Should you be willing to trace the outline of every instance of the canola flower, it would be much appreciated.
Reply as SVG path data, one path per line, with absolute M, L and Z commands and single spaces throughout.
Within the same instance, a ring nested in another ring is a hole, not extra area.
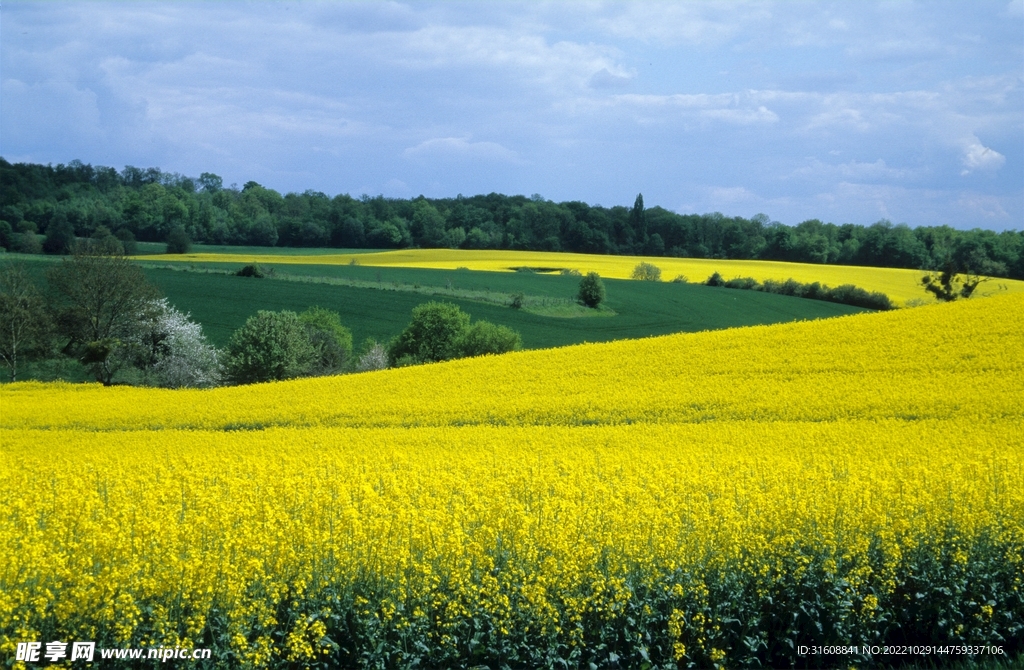
M 260 254 L 233 255 L 209 253 L 198 253 L 161 257 L 162 260 L 213 263 L 231 263 L 347 265 L 353 263 L 367 266 L 402 267 L 455 270 L 461 267 L 479 271 L 510 271 L 516 267 L 569 268 L 583 273 L 596 272 L 605 278 L 628 279 L 639 262 L 652 263 L 661 269 L 662 278 L 667 281 L 679 275 L 687 276 L 692 282 L 702 282 L 717 271 L 726 279 L 750 276 L 760 282 L 767 280 L 784 281 L 791 278 L 802 283 L 818 282 L 833 287 L 849 284 L 871 291 L 884 293 L 898 305 L 935 302 L 935 297 L 922 290 L 921 279 L 924 274 L 921 270 L 763 261 L 599 255 L 553 252 L 494 250 L 409 249 L 375 253 L 292 255 Z M 995 279 L 980 285 L 979 295 L 1024 292 L 1024 280 Z
M 96 639 L 115 644 L 214 647 L 226 666 L 263 667 L 327 662 L 344 666 L 513 666 L 653 663 L 659 667 L 797 663 L 792 644 L 997 643 L 1009 652 L 1022 649 L 1024 599 L 1024 296 L 1012 295 L 905 311 L 528 352 L 351 376 L 198 391 L 28 383 L 0 386 L 0 536 L 6 555 L 0 566 L 0 653 L 9 659 L 18 640 Z

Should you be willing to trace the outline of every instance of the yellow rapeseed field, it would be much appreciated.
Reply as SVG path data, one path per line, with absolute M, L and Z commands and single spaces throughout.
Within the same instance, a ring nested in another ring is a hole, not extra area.
M 510 271 L 514 267 L 562 268 L 576 270 L 582 273 L 595 272 L 606 278 L 629 279 L 637 263 L 650 262 L 660 268 L 664 282 L 683 275 L 693 282 L 702 282 L 717 271 L 727 280 L 739 277 L 751 277 L 761 282 L 769 279 L 783 281 L 791 278 L 802 283 L 818 282 L 831 287 L 847 284 L 888 295 L 896 304 L 903 305 L 910 301 L 933 302 L 933 297 L 921 288 L 921 279 L 925 272 L 919 270 L 796 263 L 768 261 L 621 256 L 545 252 L 435 249 L 413 249 L 373 253 L 300 255 L 236 255 L 201 253 L 171 256 L 161 256 L 161 260 L 273 264 L 327 264 L 408 267 L 452 270 L 460 267 L 483 271 Z M 1024 292 L 1024 280 L 994 279 L 983 284 L 979 291 L 983 295 Z
M 1021 648 L 1024 619 L 1024 294 L 901 311 L 519 353 L 347 376 L 198 391 L 29 383 L 0 386 L 0 652 L 7 660 L 24 640 L 100 640 L 106 645 L 212 647 L 223 665 L 257 667 L 326 662 L 347 667 L 511 665 L 653 664 L 658 667 L 796 663 L 797 644 L 998 644 L 1005 653 Z

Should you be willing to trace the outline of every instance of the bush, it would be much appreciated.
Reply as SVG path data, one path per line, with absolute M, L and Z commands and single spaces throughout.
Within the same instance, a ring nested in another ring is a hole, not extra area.
M 191 247 L 191 240 L 183 227 L 179 225 L 173 227 L 168 234 L 167 241 L 166 253 L 171 254 L 185 254 L 189 252 Z
M 249 264 L 235 272 L 236 276 L 244 277 L 265 278 L 270 272 L 270 271 L 257 264 Z
M 510 306 L 514 309 L 521 309 L 523 305 L 524 299 L 524 293 L 519 292 L 511 294 L 510 299 Z
M 706 286 L 711 286 L 760 291 L 782 295 L 833 302 L 877 310 L 891 310 L 896 308 L 887 295 L 878 292 L 870 292 L 852 285 L 847 284 L 834 288 L 816 282 L 805 284 L 790 278 L 785 281 L 768 279 L 762 284 L 749 277 L 737 278 L 726 281 L 716 272 L 704 282 Z
M 632 271 L 631 278 L 635 280 L 648 281 L 661 281 L 661 269 L 654 265 L 646 262 L 641 262 L 636 265 Z
M 412 321 L 392 343 L 388 352 L 391 360 L 396 361 L 408 356 L 419 362 L 432 362 L 452 359 L 458 356 L 458 343 L 469 327 L 470 317 L 457 306 L 450 303 L 432 301 L 415 307 L 412 312 Z
M 338 313 L 314 305 L 298 316 L 306 329 L 307 337 L 316 353 L 315 362 L 309 373 L 316 375 L 331 374 L 342 369 L 348 364 L 352 354 L 352 335 L 350 330 L 342 325 Z
M 760 286 L 758 282 L 752 278 L 747 277 L 745 278 L 737 278 L 726 281 L 724 285 L 725 287 L 745 290 L 757 290 Z
M 216 386 L 220 381 L 221 377 L 220 352 L 206 341 L 201 325 L 190 320 L 188 315 L 176 310 L 165 298 L 154 302 L 154 316 L 150 332 L 138 333 L 138 346 L 152 345 L 152 363 L 147 371 L 154 374 L 156 385 L 171 388 Z
M 363 350 L 356 363 L 356 370 L 361 372 L 365 371 L 382 370 L 388 368 L 390 363 L 386 347 L 382 344 L 372 339 L 369 339 L 364 343 Z
M 12 236 L 12 241 L 10 250 L 14 252 L 29 254 L 43 254 L 43 246 L 36 234 L 28 232 L 16 233 Z
M 121 227 L 113 234 L 121 243 L 125 255 L 134 256 L 137 252 L 137 245 L 135 236 L 129 228 Z
M 687 277 L 682 274 L 680 274 L 671 280 L 671 283 L 688 283 L 689 281 Z
M 290 311 L 274 312 L 260 310 L 232 335 L 228 347 L 225 368 L 228 377 L 236 383 L 251 383 L 292 378 L 308 374 L 317 363 L 317 352 L 310 341 L 304 324 L 295 313 Z
M 74 229 L 64 216 L 54 218 L 47 228 L 45 241 L 42 246 L 46 254 L 68 254 L 73 251 L 75 243 Z
M 521 336 L 510 328 L 485 321 L 479 321 L 468 328 L 458 342 L 457 348 L 459 357 L 470 357 L 488 354 L 500 354 L 520 349 L 522 345 Z
M 580 303 L 591 308 L 595 308 L 605 299 L 606 295 L 605 288 L 599 275 L 595 272 L 589 272 L 580 282 L 577 298 Z
M 716 271 L 710 276 L 708 278 L 704 283 L 706 286 L 717 287 L 724 287 L 726 283 L 724 279 L 720 273 Z

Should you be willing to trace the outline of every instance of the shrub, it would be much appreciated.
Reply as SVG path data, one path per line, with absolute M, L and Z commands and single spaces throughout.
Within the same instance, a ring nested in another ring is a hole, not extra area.
M 36 234 L 28 232 L 12 234 L 11 251 L 28 254 L 43 254 L 43 246 Z
M 121 242 L 124 254 L 129 256 L 136 255 L 137 251 L 137 244 L 134 234 L 128 228 L 122 227 L 117 230 L 114 234 L 117 239 Z
M 171 254 L 184 254 L 188 253 L 191 247 L 191 240 L 183 227 L 179 225 L 173 227 L 168 234 L 167 241 L 166 253 Z
M 309 374 L 322 375 L 339 371 L 347 365 L 352 356 L 352 335 L 350 330 L 342 325 L 338 313 L 314 305 L 298 316 L 306 329 L 307 336 L 316 354 L 314 364 Z
M 708 278 L 704 283 L 706 286 L 717 287 L 724 287 L 726 283 L 724 279 L 720 273 L 716 271 L 710 276 Z
M 631 275 L 631 279 L 646 281 L 661 281 L 661 269 L 651 263 L 643 262 L 639 262 L 634 268 Z
M 238 270 L 234 275 L 244 277 L 264 278 L 269 274 L 268 270 L 257 264 L 249 264 Z
M 523 305 L 524 299 L 524 294 L 520 292 L 511 294 L 510 299 L 510 306 L 514 309 L 521 309 Z
M 220 382 L 221 374 L 220 352 L 206 341 L 201 325 L 190 320 L 188 315 L 176 310 L 165 298 L 154 302 L 155 310 L 151 333 L 145 333 L 150 341 L 156 345 L 154 355 L 155 362 L 149 368 L 159 386 L 171 388 L 215 386 Z
M 581 279 L 577 296 L 578 301 L 582 304 L 591 308 L 595 308 L 605 299 L 606 295 L 605 288 L 599 275 L 595 272 L 591 272 Z
M 682 274 L 680 274 L 671 280 L 671 283 L 688 283 L 689 281 L 687 277 Z
M 485 321 L 478 321 L 468 328 L 458 342 L 457 348 L 459 357 L 470 357 L 488 354 L 500 354 L 520 349 L 522 345 L 521 336 L 510 328 Z
M 316 363 L 317 353 L 310 341 L 305 327 L 298 315 L 291 311 L 273 312 L 261 310 L 232 335 L 228 348 L 225 367 L 228 377 L 237 383 L 251 383 L 292 378 L 308 374 Z
M 469 327 L 470 316 L 452 303 L 432 301 L 415 307 L 412 312 L 412 321 L 392 343 L 388 352 L 391 360 L 398 361 L 404 357 L 409 356 L 419 362 L 430 362 L 448 360 L 458 356 L 458 342 Z
M 757 290 L 760 286 L 758 282 L 752 278 L 747 277 L 745 278 L 736 278 L 726 281 L 724 285 L 725 287 L 745 290 Z
M 386 347 L 382 344 L 372 339 L 368 339 L 363 348 L 363 352 L 359 357 L 356 363 L 356 370 L 361 372 L 363 371 L 382 370 L 388 368 L 390 363 Z
M 54 219 L 47 228 L 45 241 L 42 246 L 44 251 L 49 254 L 68 254 L 74 249 L 75 239 L 74 230 L 71 224 L 67 221 L 66 217 L 54 217 Z

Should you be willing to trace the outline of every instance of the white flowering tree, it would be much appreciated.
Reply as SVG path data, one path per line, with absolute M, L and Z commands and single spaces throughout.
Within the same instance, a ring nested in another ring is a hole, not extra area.
M 184 314 L 176 309 L 165 298 L 152 301 L 149 311 L 152 315 L 145 332 L 139 332 L 130 348 L 143 363 L 142 367 L 157 385 L 170 388 L 215 386 L 220 383 L 222 374 L 220 352 L 206 340 L 200 324 L 191 321 L 188 314 Z

